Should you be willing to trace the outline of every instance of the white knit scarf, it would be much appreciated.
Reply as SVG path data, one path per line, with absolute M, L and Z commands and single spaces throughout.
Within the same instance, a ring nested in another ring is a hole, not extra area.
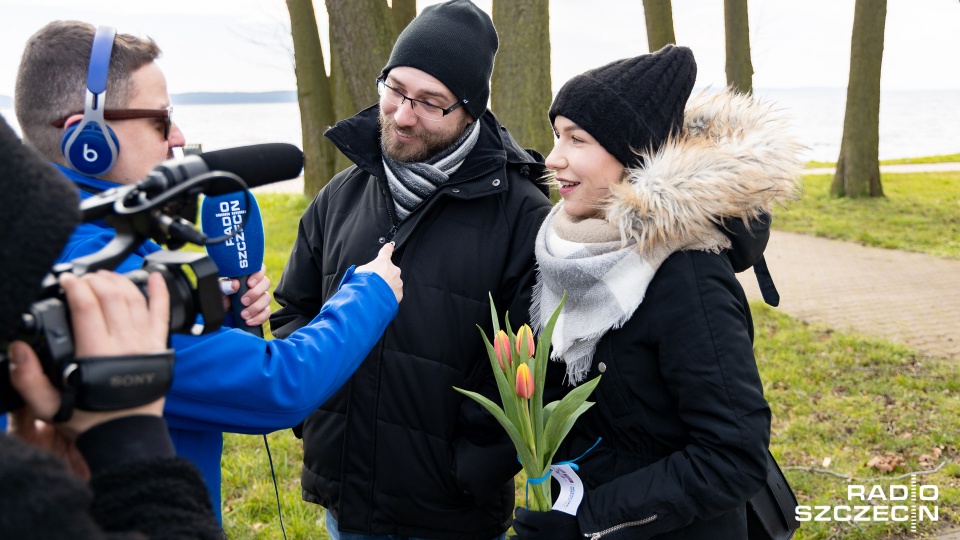
M 563 210 L 562 202 L 553 208 L 539 230 L 535 246 L 535 253 L 539 268 L 531 312 L 534 329 L 539 335 L 566 291 L 567 299 L 554 330 L 552 358 L 565 362 L 568 380 L 574 384 L 581 382 L 589 371 L 599 339 L 610 330 L 621 327 L 632 315 L 644 298 L 647 287 L 663 261 L 676 249 L 662 244 L 642 252 L 633 240 L 624 241 L 618 229 L 604 219 L 591 218 L 581 219 L 570 217 Z

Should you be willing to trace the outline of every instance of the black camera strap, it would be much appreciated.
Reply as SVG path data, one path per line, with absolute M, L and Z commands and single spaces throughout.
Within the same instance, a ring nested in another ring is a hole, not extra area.
M 67 421 L 72 417 L 73 411 L 76 401 L 76 396 L 77 392 L 75 387 L 61 389 L 61 403 L 58 410 L 52 419 L 54 423 L 62 423 Z
M 64 372 L 65 381 L 60 408 L 54 417 L 54 422 L 63 422 L 71 418 L 74 408 L 92 411 L 106 411 L 132 408 L 150 403 L 164 396 L 172 383 L 174 354 L 172 348 L 158 353 L 102 357 L 77 358 L 67 366 Z

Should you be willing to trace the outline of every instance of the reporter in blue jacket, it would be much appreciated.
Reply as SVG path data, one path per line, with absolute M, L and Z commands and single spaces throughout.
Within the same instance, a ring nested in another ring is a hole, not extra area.
M 176 357 L 173 385 L 167 396 L 164 414 L 178 454 L 193 461 L 201 469 L 219 517 L 222 432 L 257 434 L 295 426 L 313 411 L 350 377 L 396 314 L 402 291 L 399 269 L 390 262 L 393 247 L 387 243 L 375 260 L 346 273 L 338 291 L 311 323 L 285 340 L 265 340 L 238 329 L 222 329 L 203 336 L 171 335 Z M 164 76 L 154 61 L 161 52 L 153 40 L 117 33 L 108 58 L 90 57 L 96 29 L 87 23 L 54 21 L 28 39 L 17 75 L 15 109 L 24 139 L 58 167 L 79 188 L 82 199 L 115 186 L 137 182 L 163 160 L 172 157 L 172 148 L 185 144 L 184 136 L 171 118 L 172 110 Z M 95 94 L 119 149 L 112 167 L 94 177 L 74 170 L 60 148 L 64 132 L 91 116 L 84 105 L 89 64 L 109 64 L 105 91 Z M 79 225 L 58 261 L 65 262 L 99 251 L 116 233 L 103 222 Z M 250 277 L 250 290 L 243 298 L 246 324 L 259 325 L 269 317 L 269 283 L 262 271 Z M 140 268 L 144 257 L 161 248 L 148 240 L 117 268 L 118 273 Z

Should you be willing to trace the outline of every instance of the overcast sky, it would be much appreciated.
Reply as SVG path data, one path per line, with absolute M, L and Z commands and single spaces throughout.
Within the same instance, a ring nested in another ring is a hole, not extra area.
M 159 3 L 124 0 L 0 0 L 0 95 L 13 95 L 16 70 L 26 39 L 46 23 L 55 19 L 78 19 L 97 25 L 113 25 L 120 31 L 153 37 L 165 52 L 160 64 L 166 73 L 171 93 L 207 91 L 250 92 L 296 89 L 286 10 L 284 0 L 165 0 Z M 845 87 L 847 82 L 854 0 L 749 0 L 752 51 L 756 88 Z M 886 89 L 960 89 L 960 3 L 956 0 L 888 0 L 882 86 Z M 648 52 L 641 0 L 551 0 L 551 57 L 554 90 L 573 75 L 613 60 Z M 723 0 L 672 0 L 677 41 L 692 48 L 698 61 L 698 86 L 724 87 Z M 326 17 L 322 0 L 315 0 L 322 39 L 326 39 Z M 492 0 L 477 0 L 478 6 L 489 11 Z M 419 8 L 436 1 L 418 1 Z

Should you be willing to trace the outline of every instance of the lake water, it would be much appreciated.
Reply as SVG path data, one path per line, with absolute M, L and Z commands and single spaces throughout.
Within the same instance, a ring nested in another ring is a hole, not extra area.
M 960 90 L 937 91 L 886 91 L 881 94 L 879 158 L 886 159 L 960 153 Z M 757 90 L 756 94 L 781 106 L 791 118 L 801 142 L 809 147 L 808 159 L 820 161 L 837 161 L 842 134 L 846 96 L 846 89 L 799 89 L 795 90 Z
M 960 153 L 960 90 L 939 91 L 887 91 L 882 94 L 881 102 L 879 155 L 881 159 Z M 181 105 L 175 107 L 175 120 L 184 132 L 189 142 L 202 144 L 205 151 L 266 142 L 286 142 L 301 146 L 299 112 L 297 103 L 267 104 Z M 809 149 L 804 157 L 809 160 L 835 161 L 838 156 L 844 118 L 846 91 L 842 89 L 756 90 L 757 96 L 774 103 L 789 116 L 799 138 Z M 15 124 L 12 109 L 0 109 L 0 113 L 8 122 Z

